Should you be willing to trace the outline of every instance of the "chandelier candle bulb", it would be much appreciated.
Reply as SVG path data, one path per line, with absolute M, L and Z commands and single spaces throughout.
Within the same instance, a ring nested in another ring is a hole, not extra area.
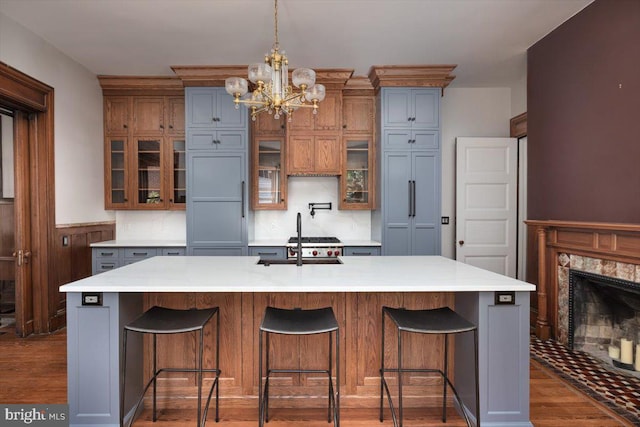
M 627 364 L 633 364 L 633 341 L 622 338 L 621 341 L 621 355 L 620 362 Z
M 608 349 L 609 357 L 611 357 L 613 359 L 619 360 L 620 358 L 620 348 L 616 346 L 609 346 Z

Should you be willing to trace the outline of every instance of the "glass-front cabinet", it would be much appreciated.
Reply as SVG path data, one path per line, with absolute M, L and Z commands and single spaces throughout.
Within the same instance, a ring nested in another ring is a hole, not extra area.
M 128 143 L 127 138 L 119 137 L 113 137 L 106 140 L 105 149 L 105 165 L 106 169 L 105 182 L 105 197 L 106 195 L 105 205 L 106 209 L 120 209 L 129 206 L 128 181 L 128 170 L 127 166 L 128 156 Z
M 350 136 L 343 138 L 344 159 L 341 180 L 341 209 L 371 209 L 373 206 L 373 193 L 372 184 L 373 172 L 371 169 L 373 164 L 372 147 L 372 141 L 370 137 L 366 136 Z
M 186 205 L 186 146 L 184 138 L 175 138 L 171 140 L 170 171 L 169 176 L 171 181 L 169 184 L 170 195 L 169 206 L 170 209 L 185 209 Z
M 266 209 L 286 209 L 286 176 L 284 168 L 285 163 L 284 158 L 284 137 L 257 137 L 253 139 L 253 154 L 252 158 L 254 163 L 252 170 L 252 208 L 255 210 Z
M 134 143 L 135 181 L 135 197 L 133 209 L 139 209 L 142 205 L 146 209 L 164 209 L 165 198 L 163 181 L 162 166 L 162 138 L 135 138 Z

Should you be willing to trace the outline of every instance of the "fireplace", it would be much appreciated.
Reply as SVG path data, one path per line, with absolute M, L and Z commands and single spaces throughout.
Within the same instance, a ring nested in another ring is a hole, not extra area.
M 611 362 L 608 351 L 610 344 L 619 347 L 622 338 L 632 341 L 636 344 L 640 344 L 640 284 L 626 280 L 578 270 L 569 269 L 568 344 L 569 348 L 587 352 L 604 361 Z

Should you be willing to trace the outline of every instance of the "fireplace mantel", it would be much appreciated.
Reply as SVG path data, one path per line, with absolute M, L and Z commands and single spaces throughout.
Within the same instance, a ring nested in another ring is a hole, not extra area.
M 538 264 L 537 285 L 537 317 L 535 321 L 535 334 L 542 339 L 558 336 L 558 272 L 558 254 L 569 254 L 613 262 L 640 265 L 640 224 L 609 223 L 543 220 L 529 220 L 525 222 L 530 230 L 529 236 L 535 236 L 535 245 L 529 245 L 529 250 L 536 250 Z

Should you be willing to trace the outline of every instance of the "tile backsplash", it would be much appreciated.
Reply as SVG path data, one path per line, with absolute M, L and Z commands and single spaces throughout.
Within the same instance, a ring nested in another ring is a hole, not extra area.
M 287 238 L 296 234 L 296 217 L 299 211 L 302 215 L 302 233 L 306 236 L 335 236 L 342 240 L 369 240 L 371 236 L 371 211 L 338 210 L 339 186 L 338 177 L 290 177 L 288 183 L 288 211 L 254 211 L 253 216 L 253 227 L 250 226 L 250 240 L 265 240 Z M 316 210 L 314 218 L 310 214 L 309 203 L 332 203 L 332 210 Z
M 371 236 L 371 211 L 338 210 L 339 186 L 338 177 L 290 177 L 288 187 L 288 211 L 255 211 L 250 213 L 248 222 L 249 232 L 249 240 L 262 240 L 285 239 L 296 234 L 296 216 L 299 211 L 302 215 L 302 231 L 305 236 L 335 236 L 343 240 L 369 240 Z M 116 239 L 121 240 L 186 240 L 186 215 L 184 211 L 116 211 Z M 321 203 L 332 202 L 332 210 L 317 210 L 315 217 L 311 217 L 308 204 L 312 202 Z

